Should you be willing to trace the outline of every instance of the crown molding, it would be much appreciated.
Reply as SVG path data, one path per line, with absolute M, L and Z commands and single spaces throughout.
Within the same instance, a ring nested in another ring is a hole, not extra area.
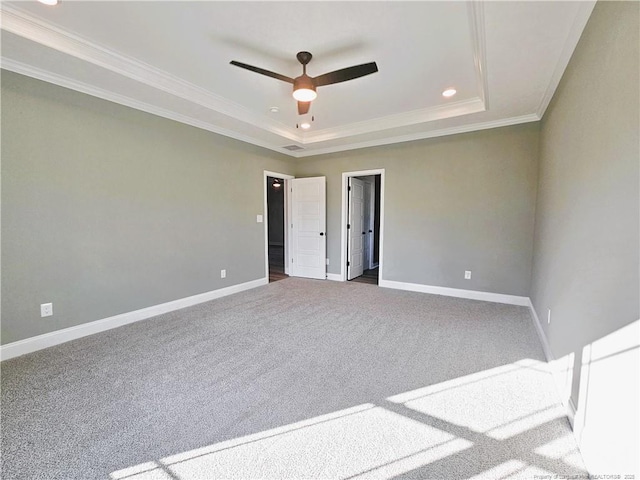
M 483 102 L 485 110 L 489 109 L 489 101 L 487 71 L 486 48 L 486 42 L 484 14 L 484 5 L 482 1 L 474 0 L 468 3 L 468 13 L 475 72 L 476 72 L 476 82 L 480 100 Z
M 430 108 L 416 110 L 336 127 L 305 133 L 303 143 L 305 145 L 363 134 L 376 132 L 388 129 L 401 127 L 463 115 L 485 111 L 484 104 L 478 97 L 472 99 L 439 106 Z
M 466 125 L 404 135 L 339 146 L 307 151 L 302 151 L 296 152 L 296 157 L 306 157 L 359 149 L 413 141 L 476 131 L 508 126 L 539 121 L 540 117 L 536 114 L 529 114 L 520 116 Z
M 57 74 L 12 60 L 4 57 L 0 57 L 0 65 L 3 69 L 27 76 L 122 105 L 212 132 L 274 151 L 295 158 L 300 158 L 338 152 L 432 138 L 531 122 L 541 120 L 537 114 L 533 114 L 462 126 L 391 137 L 352 144 L 305 151 L 289 151 L 283 148 L 231 130 L 225 129 L 204 121 L 118 94 Z
M 578 2 L 578 10 L 565 41 L 562 51 L 559 57 L 554 70 L 541 101 L 536 111 L 537 115 L 541 118 L 543 117 L 549 104 L 552 99 L 571 58 L 581 36 L 595 6 L 596 2 L 595 0 L 584 1 Z
M 250 136 L 241 134 L 235 131 L 223 128 L 211 123 L 167 109 L 153 105 L 82 82 L 10 59 L 0 56 L 0 68 L 27 76 L 89 95 L 152 114 L 209 131 L 247 143 L 262 147 L 283 154 L 294 156 L 287 150 L 273 145 Z
M 258 115 L 243 107 L 184 80 L 147 64 L 92 42 L 74 33 L 69 32 L 12 6 L 3 4 L 0 13 L 1 28 L 6 31 L 113 72 L 156 89 L 252 125 L 290 140 L 300 141 L 300 136 L 294 129 L 263 115 Z

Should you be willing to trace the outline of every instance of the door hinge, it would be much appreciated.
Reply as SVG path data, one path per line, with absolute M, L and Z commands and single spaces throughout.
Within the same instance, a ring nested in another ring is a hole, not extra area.
M 294 263 L 294 259 L 292 257 L 291 259 L 291 263 Z
M 351 191 L 351 186 L 348 186 L 348 191 Z
M 350 224 L 347 224 L 347 229 L 350 229 Z
M 348 260 L 347 262 L 347 266 L 349 267 L 350 266 L 350 262 Z

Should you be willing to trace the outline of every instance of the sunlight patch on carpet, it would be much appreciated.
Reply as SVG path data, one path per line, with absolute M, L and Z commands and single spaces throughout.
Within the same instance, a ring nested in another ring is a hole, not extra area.
M 561 406 L 551 394 L 541 402 L 540 392 L 548 390 L 551 378 L 544 363 L 528 359 L 461 377 L 436 385 L 390 397 L 390 401 L 401 403 L 408 408 L 487 435 L 499 441 L 520 434 L 564 415 Z
M 150 462 L 111 473 L 111 480 L 139 480 L 164 479 L 167 472 L 180 480 L 203 478 L 344 478 L 352 477 L 365 478 L 370 475 L 376 477 L 403 473 L 471 447 L 472 443 L 420 422 L 370 404 L 358 406 L 300 422 L 163 458 L 156 464 Z

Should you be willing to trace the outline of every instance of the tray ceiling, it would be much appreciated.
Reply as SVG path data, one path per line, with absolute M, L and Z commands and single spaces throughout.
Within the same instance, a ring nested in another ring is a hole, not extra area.
M 103 2 L 67 0 L 53 7 L 34 2 L 2 2 L 2 68 L 14 71 L 297 157 L 432 137 L 539 120 L 552 96 L 592 10 L 595 2 L 150 2 Z M 231 59 L 295 77 L 302 72 L 295 54 L 304 49 L 314 54 L 307 70 L 311 76 L 375 60 L 380 72 L 355 80 L 320 88 L 308 115 L 298 116 L 290 84 L 230 66 Z M 449 99 L 442 96 L 442 91 L 453 86 L 458 93 Z M 308 131 L 296 127 L 304 120 L 312 124 Z M 293 151 L 283 148 L 293 145 L 301 148 Z

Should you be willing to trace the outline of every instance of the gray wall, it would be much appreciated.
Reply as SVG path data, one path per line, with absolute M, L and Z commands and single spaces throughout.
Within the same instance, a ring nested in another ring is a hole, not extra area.
M 539 175 L 531 298 L 537 312 L 546 318 L 548 307 L 552 310 L 552 325 L 543 325 L 554 354 L 559 357 L 575 350 L 639 318 L 639 220 L 640 216 L 639 195 L 640 156 L 639 143 L 639 68 L 638 3 L 605 2 L 597 4 L 585 31 L 542 122 Z
M 265 277 L 263 224 L 256 223 L 256 215 L 263 213 L 263 169 L 292 173 L 293 169 L 288 157 L 218 135 L 15 74 L 2 71 L 2 344 L 157 304 Z M 54 317 L 40 318 L 39 304 L 49 302 L 54 304 Z M 220 279 L 220 269 L 227 268 L 227 279 Z
M 540 319 L 555 358 L 572 355 L 570 395 L 579 412 L 588 402 L 591 426 L 600 422 L 605 430 L 593 436 L 595 455 L 613 458 L 630 445 L 637 465 L 638 431 L 637 419 L 638 391 L 638 333 L 634 338 L 619 329 L 637 322 L 640 317 L 639 236 L 640 201 L 639 188 L 640 163 L 639 26 L 640 5 L 636 2 L 598 2 L 542 122 L 531 298 Z M 611 334 L 607 342 L 613 346 L 597 365 L 601 371 L 610 362 L 617 362 L 598 385 L 594 376 L 585 381 L 586 358 L 582 357 L 591 344 Z M 620 402 L 630 398 L 634 408 L 625 411 Z M 609 400 L 609 405 L 598 405 L 597 398 Z M 611 469 L 594 473 L 626 473 Z M 547 323 L 547 310 L 551 308 L 551 324 Z M 580 398 L 581 389 L 590 399 Z M 634 431 L 626 437 L 625 428 Z M 631 373 L 622 371 L 629 366 Z
M 527 124 L 420 141 L 344 152 L 301 160 L 297 173 L 303 176 L 323 175 L 327 177 L 327 237 L 330 274 L 340 272 L 341 172 L 385 168 L 384 252 L 383 277 L 387 280 L 517 295 L 529 296 L 539 133 L 539 124 Z M 464 270 L 472 270 L 472 280 L 464 280 Z

